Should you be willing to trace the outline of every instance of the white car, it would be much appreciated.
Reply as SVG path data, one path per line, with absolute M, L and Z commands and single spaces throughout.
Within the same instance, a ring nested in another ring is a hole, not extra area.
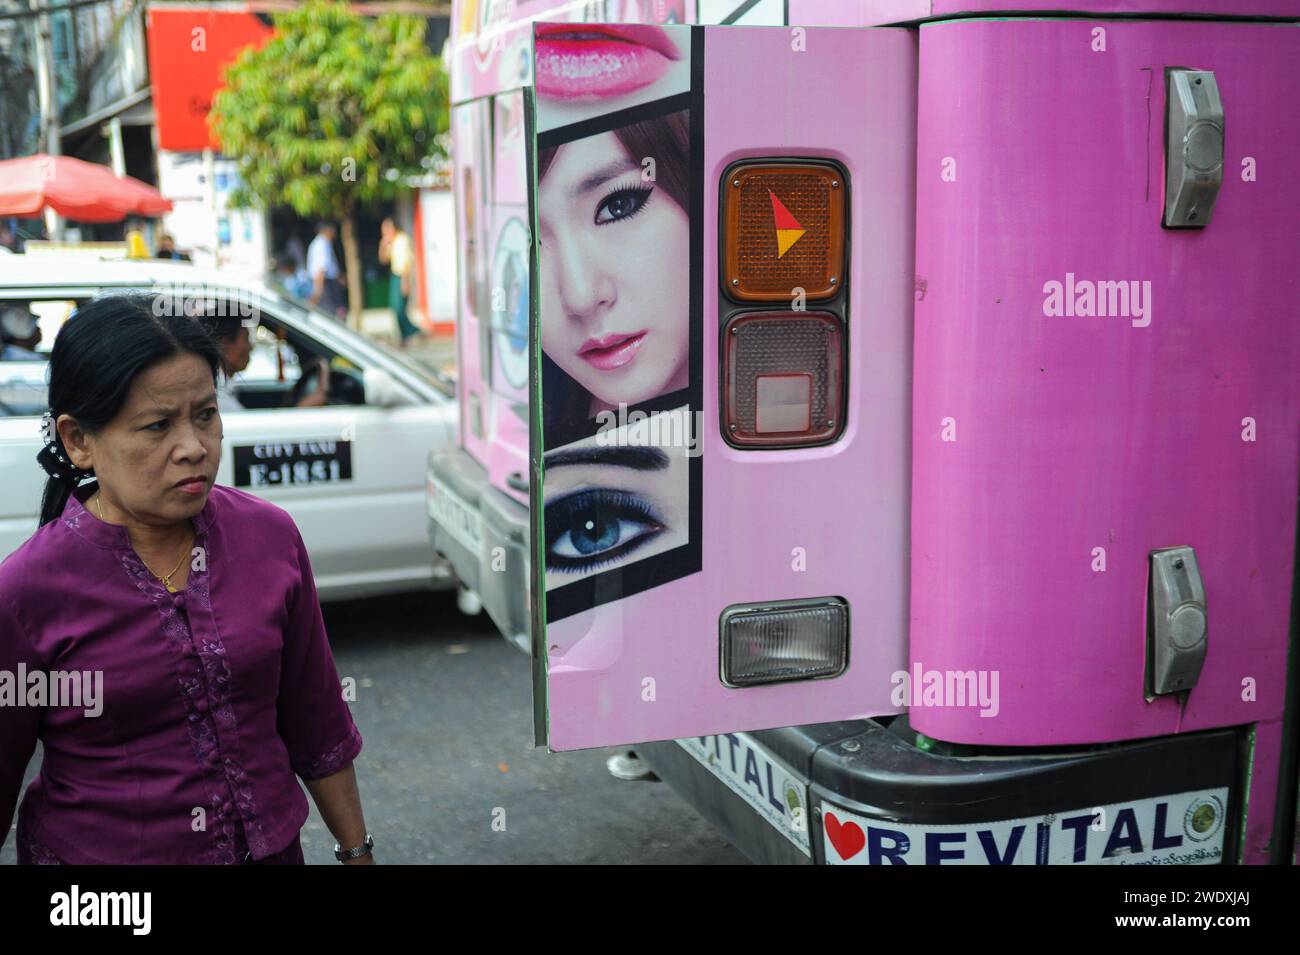
M 165 308 L 202 299 L 208 309 L 225 307 L 253 329 L 253 353 L 248 369 L 232 378 L 231 386 L 246 409 L 223 413 L 224 442 L 217 482 L 256 493 L 291 513 L 308 548 L 321 600 L 332 600 L 456 584 L 448 566 L 431 551 L 425 529 L 425 461 L 430 449 L 455 446 L 457 414 L 452 383 L 422 365 L 355 332 L 268 285 L 178 263 L 110 261 L 15 255 L 0 258 L 0 304 L 28 304 L 39 317 L 43 335 L 39 349 L 48 354 L 60 326 L 79 303 L 104 295 L 139 289 L 160 295 Z M 40 445 L 39 420 L 46 407 L 45 360 L 0 361 L 0 560 L 14 550 L 36 530 L 45 475 L 35 461 Z M 329 402 L 321 407 L 293 408 L 294 398 L 315 385 L 317 359 L 330 362 Z

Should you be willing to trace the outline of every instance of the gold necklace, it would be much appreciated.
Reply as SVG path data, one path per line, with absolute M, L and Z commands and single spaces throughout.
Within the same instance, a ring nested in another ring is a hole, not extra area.
M 171 578 L 177 571 L 190 551 L 189 543 L 188 541 L 179 560 L 169 573 L 160 575 L 152 570 L 144 559 L 137 554 L 141 562 L 152 575 L 163 583 L 169 593 L 177 593 L 177 588 L 172 585 Z M 95 497 L 96 509 L 101 522 L 107 523 L 103 516 L 101 494 L 97 493 Z

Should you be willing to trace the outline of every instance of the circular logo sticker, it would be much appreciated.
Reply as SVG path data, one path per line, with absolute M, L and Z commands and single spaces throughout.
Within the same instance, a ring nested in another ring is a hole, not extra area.
M 497 242 L 492 265 L 491 323 L 493 330 L 495 356 L 502 374 L 510 386 L 517 389 L 526 387 L 528 382 L 528 326 L 529 320 L 528 231 L 520 219 L 512 218 L 503 227 Z
M 781 790 L 786 807 L 789 813 L 790 826 L 797 831 L 806 831 L 807 821 L 807 810 L 803 803 L 799 786 L 788 776 L 781 781 Z
M 1184 818 L 1184 832 L 1194 842 L 1204 842 L 1215 836 L 1223 825 L 1224 812 L 1221 800 L 1214 796 L 1197 798 L 1189 805 Z

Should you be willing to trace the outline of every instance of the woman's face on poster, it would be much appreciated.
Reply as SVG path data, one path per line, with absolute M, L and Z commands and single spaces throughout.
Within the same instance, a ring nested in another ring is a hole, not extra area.
M 689 298 L 689 235 L 687 214 L 654 180 L 644 176 L 643 157 L 630 157 L 613 132 L 560 145 L 538 188 L 541 280 L 540 295 L 542 348 L 549 358 L 594 397 L 591 413 L 638 403 L 688 386 Z

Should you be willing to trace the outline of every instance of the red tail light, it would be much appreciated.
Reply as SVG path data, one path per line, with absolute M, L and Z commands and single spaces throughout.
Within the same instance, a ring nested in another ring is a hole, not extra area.
M 821 312 L 758 312 L 737 314 L 723 332 L 723 436 L 736 447 L 796 447 L 833 442 L 843 428 L 844 399 L 843 336 L 840 320 L 833 314 Z

